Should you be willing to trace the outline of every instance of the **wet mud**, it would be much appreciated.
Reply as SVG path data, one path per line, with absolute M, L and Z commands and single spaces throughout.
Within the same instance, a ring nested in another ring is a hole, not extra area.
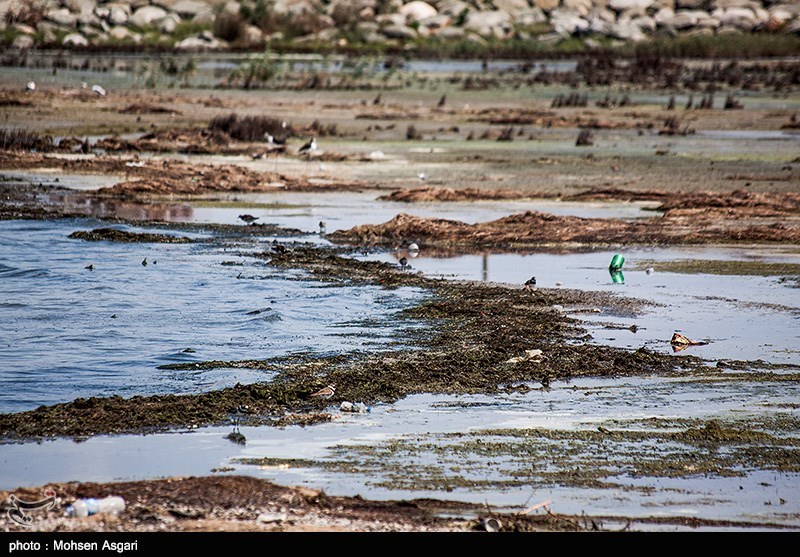
M 511 512 L 447 500 L 417 499 L 402 501 L 374 501 L 358 497 L 331 496 L 322 491 L 302 487 L 282 486 L 258 478 L 230 475 L 204 477 L 174 477 L 151 480 L 105 483 L 81 482 L 50 484 L 46 486 L 20 488 L 12 492 L 19 500 L 39 500 L 46 489 L 54 490 L 57 504 L 51 509 L 34 511 L 37 531 L 136 531 L 320 532 L 485 532 L 487 519 L 493 518 L 503 532 L 564 532 L 617 531 L 650 525 L 669 524 L 695 528 L 708 527 L 757 527 L 747 523 L 680 517 L 643 518 L 624 520 L 599 516 L 559 514 L 548 507 Z M 101 498 L 110 495 L 122 497 L 126 502 L 126 509 L 119 516 L 97 515 L 85 518 L 65 518 L 65 507 L 80 498 Z M 11 492 L 0 492 L 3 503 L 0 512 L 0 528 L 10 531 L 20 531 L 24 528 L 11 521 L 6 510 Z

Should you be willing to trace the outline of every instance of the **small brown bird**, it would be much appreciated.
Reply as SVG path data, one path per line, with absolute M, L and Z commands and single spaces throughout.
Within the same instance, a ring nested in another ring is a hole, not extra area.
M 239 219 L 247 223 L 251 223 L 258 219 L 259 218 L 249 214 L 244 214 L 238 216 Z
M 314 393 L 310 395 L 312 398 L 323 399 L 328 399 L 332 398 L 335 394 L 335 385 L 327 385 L 327 386 Z

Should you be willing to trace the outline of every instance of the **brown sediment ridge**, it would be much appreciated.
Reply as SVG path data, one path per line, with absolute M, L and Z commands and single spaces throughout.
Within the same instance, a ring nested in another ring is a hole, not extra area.
M 219 193 L 234 193 L 282 191 L 290 190 L 295 191 L 359 191 L 367 188 L 366 184 L 356 181 L 305 178 L 300 176 L 289 176 L 278 173 L 257 171 L 233 164 L 199 164 L 173 160 L 149 159 L 135 157 L 99 156 L 88 155 L 80 158 L 68 158 L 38 153 L 12 152 L 0 152 L 0 169 L 50 169 L 55 168 L 70 172 L 116 174 L 124 175 L 127 179 L 115 185 L 97 190 L 93 195 L 133 198 L 164 197 L 191 197 Z
M 774 214 L 785 214 L 800 213 L 800 193 L 785 192 L 781 193 L 755 192 L 740 189 L 732 192 L 671 192 L 664 190 L 633 190 L 612 187 L 602 188 L 590 188 L 573 194 L 530 192 L 508 189 L 497 189 L 430 187 L 419 187 L 398 189 L 377 198 L 381 200 L 413 203 L 417 202 L 491 200 L 506 199 L 556 199 L 564 201 L 611 201 L 630 202 L 657 201 L 661 204 L 650 209 L 654 211 L 673 211 L 683 209 L 711 208 L 730 209 L 748 209 L 768 211 Z M 783 176 L 783 180 L 796 180 L 800 183 L 800 176 Z M 775 180 L 772 176 L 763 180 Z
M 489 248 L 513 250 L 556 244 L 690 244 L 744 242 L 797 243 L 800 239 L 800 194 L 773 194 L 739 191 L 728 194 L 705 193 L 697 194 L 645 194 L 646 198 L 662 200 L 655 210 L 665 212 L 660 216 L 631 220 L 561 216 L 529 211 L 488 222 L 471 224 L 451 220 L 417 217 L 402 213 L 386 223 L 375 225 L 363 225 L 329 234 L 328 239 L 338 243 L 378 246 L 396 246 L 411 242 L 430 247 L 446 249 L 462 249 Z M 629 196 L 636 200 L 638 193 L 598 191 L 577 195 L 575 199 L 605 199 Z M 423 190 L 418 196 L 428 195 Z

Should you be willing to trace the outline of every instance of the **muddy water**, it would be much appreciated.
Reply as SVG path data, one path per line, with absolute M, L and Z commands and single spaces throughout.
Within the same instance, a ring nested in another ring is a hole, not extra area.
M 227 251 L 204 244 L 130 244 L 69 239 L 70 232 L 102 226 L 97 220 L 0 221 L 0 319 L 3 331 L 0 349 L 1 368 L 0 412 L 20 411 L 79 397 L 165 393 L 189 393 L 270 379 L 269 372 L 248 370 L 158 371 L 157 366 L 170 363 L 212 360 L 260 359 L 302 351 L 333 353 L 354 350 L 376 350 L 393 337 L 389 327 L 366 328 L 352 323 L 359 320 L 387 321 L 393 311 L 419 298 L 413 291 L 400 289 L 389 292 L 374 288 L 336 288 L 302 280 L 299 273 L 280 272 L 238 255 L 239 249 Z M 240 245 L 243 252 L 268 250 L 271 237 Z

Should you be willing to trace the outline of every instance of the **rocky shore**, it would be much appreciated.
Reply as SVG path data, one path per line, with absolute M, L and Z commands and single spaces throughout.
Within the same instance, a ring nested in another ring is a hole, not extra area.
M 275 46 L 300 49 L 323 46 L 344 49 L 358 45 L 379 52 L 413 49 L 421 44 L 459 44 L 462 51 L 480 52 L 481 47 L 505 41 L 518 41 L 533 49 L 574 40 L 583 48 L 611 46 L 661 37 L 709 37 L 727 35 L 766 35 L 787 37 L 800 35 L 800 2 L 785 0 L 437 0 L 423 1 L 377 0 L 0 0 L 0 47 L 7 49 L 62 48 L 76 50 L 98 48 L 154 48 L 187 52 L 237 50 L 258 50 Z

